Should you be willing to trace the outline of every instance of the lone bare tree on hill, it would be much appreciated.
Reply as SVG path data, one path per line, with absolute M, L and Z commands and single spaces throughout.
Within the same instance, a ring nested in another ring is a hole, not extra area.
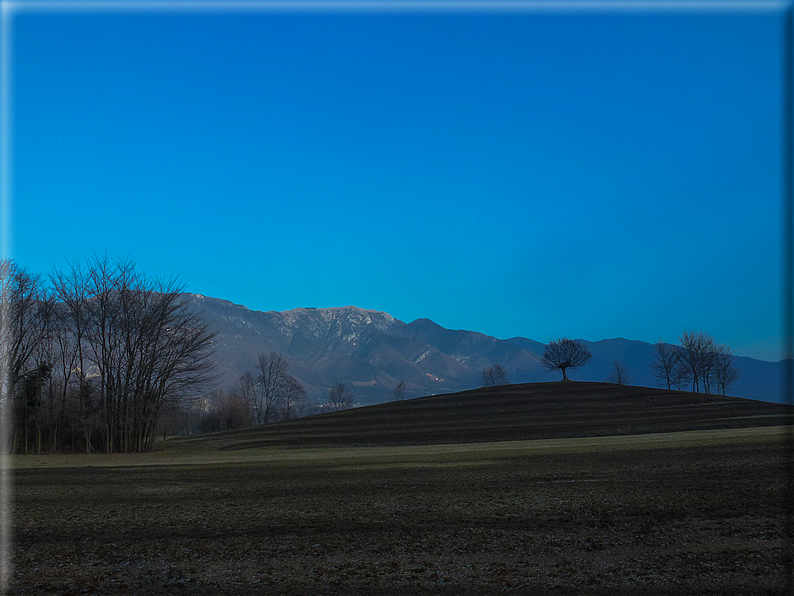
M 506 371 L 500 364 L 495 364 L 482 370 L 482 379 L 484 387 L 504 385 L 509 384 Z
M 406 384 L 405 384 L 404 380 L 400 380 L 395 387 L 394 392 L 394 397 L 396 401 L 402 401 L 405 397 Z
M 606 380 L 606 382 L 621 385 L 628 385 L 630 382 L 630 375 L 627 367 L 619 360 L 615 360 L 612 372 Z
M 574 369 L 583 366 L 589 362 L 592 356 L 588 349 L 577 341 L 565 338 L 553 341 L 547 345 L 543 356 L 541 360 L 549 370 L 553 370 L 557 369 L 562 370 L 563 380 L 568 381 L 567 369 L 570 368 Z

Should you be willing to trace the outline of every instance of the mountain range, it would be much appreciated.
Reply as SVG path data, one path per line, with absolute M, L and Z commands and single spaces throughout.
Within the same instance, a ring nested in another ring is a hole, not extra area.
M 459 391 L 481 386 L 482 369 L 497 363 L 503 366 L 511 383 L 541 382 L 559 380 L 560 371 L 548 371 L 541 362 L 545 344 L 523 337 L 499 339 L 473 331 L 447 329 L 424 317 L 407 324 L 386 313 L 349 306 L 337 308 L 302 308 L 286 311 L 253 311 L 225 300 L 194 294 L 185 294 L 187 305 L 201 314 L 217 332 L 215 356 L 219 387 L 231 387 L 242 372 L 255 369 L 259 354 L 277 351 L 289 364 L 288 372 L 303 384 L 309 397 L 316 402 L 324 402 L 332 385 L 340 380 L 352 391 L 356 404 L 373 404 L 393 399 L 393 390 L 401 379 L 406 384 L 405 398 Z M 617 338 L 597 341 L 578 340 L 592 352 L 593 358 L 585 367 L 568 372 L 572 380 L 603 381 L 609 377 L 616 359 L 626 366 L 632 385 L 655 387 L 657 383 L 651 372 L 655 346 L 646 342 Z M 739 375 L 729 391 L 729 395 L 774 402 L 784 402 L 785 361 L 771 362 L 736 356 L 734 363 Z

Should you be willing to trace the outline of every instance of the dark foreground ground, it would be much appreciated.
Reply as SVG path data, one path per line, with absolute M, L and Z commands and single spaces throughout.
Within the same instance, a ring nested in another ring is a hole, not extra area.
M 315 451 L 284 450 L 284 457 L 205 464 L 119 456 L 96 467 L 55 467 L 16 470 L 16 533 L 14 594 L 489 594 L 787 594 L 786 489 L 786 444 L 781 430 L 765 428 L 732 436 L 733 431 L 678 435 L 654 443 L 624 437 L 618 444 L 607 438 L 572 447 L 566 441 L 434 448 L 381 448 Z
M 381 405 L 243 431 L 170 441 L 166 452 L 128 456 L 17 457 L 13 594 L 409 594 L 787 594 L 791 557 L 786 427 L 792 409 L 777 404 L 597 383 L 545 383 L 503 387 Z

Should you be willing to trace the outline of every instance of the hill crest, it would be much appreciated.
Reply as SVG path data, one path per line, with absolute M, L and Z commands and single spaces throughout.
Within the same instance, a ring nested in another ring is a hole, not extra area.
M 385 403 L 270 425 L 223 433 L 206 438 L 208 442 L 223 450 L 284 446 L 363 446 L 493 442 L 617 436 L 791 425 L 793 407 L 748 399 L 594 382 L 558 381 L 483 388 L 398 402 Z

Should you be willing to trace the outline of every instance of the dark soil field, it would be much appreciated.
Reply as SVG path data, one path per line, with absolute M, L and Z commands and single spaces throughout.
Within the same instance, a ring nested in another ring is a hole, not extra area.
M 787 423 L 792 410 L 786 405 L 730 397 L 592 382 L 559 382 L 510 385 L 388 403 L 328 415 L 307 418 L 287 424 L 273 425 L 264 432 L 257 428 L 225 434 L 217 445 L 219 449 L 240 449 L 271 446 L 368 446 L 482 442 L 638 434 L 692 430 L 721 429 L 782 425 Z
M 791 547 L 788 408 L 761 402 L 588 383 L 556 383 L 518 386 L 393 403 L 246 431 L 170 441 L 166 452 L 128 456 L 30 456 L 15 458 L 15 569 L 11 594 L 547 594 L 790 594 Z

